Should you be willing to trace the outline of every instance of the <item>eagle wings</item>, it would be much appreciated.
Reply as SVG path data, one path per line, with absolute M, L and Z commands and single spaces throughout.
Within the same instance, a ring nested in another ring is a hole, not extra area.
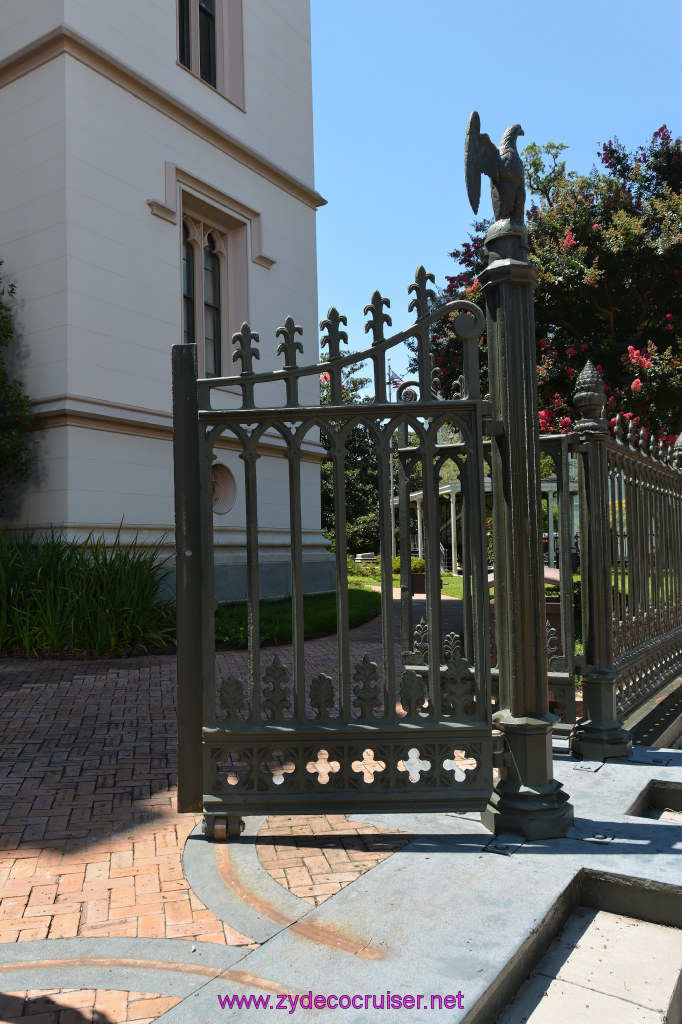
M 481 174 L 486 174 L 491 180 L 491 194 L 495 219 L 523 219 L 525 204 L 524 167 L 516 147 L 517 137 L 524 134 L 521 124 L 514 124 L 505 131 L 498 150 L 491 141 L 488 135 L 480 132 L 480 116 L 475 110 L 470 116 L 465 141 L 465 171 L 467 192 L 474 214 L 478 212 L 481 184 Z

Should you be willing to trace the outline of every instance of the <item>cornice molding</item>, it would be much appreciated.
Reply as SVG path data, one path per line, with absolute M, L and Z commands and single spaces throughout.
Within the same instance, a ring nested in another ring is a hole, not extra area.
M 32 430 L 42 430 L 60 427 L 77 427 L 171 441 L 173 437 L 173 419 L 172 414 L 80 396 L 60 395 L 32 402 L 33 418 Z M 259 445 L 260 451 L 282 457 L 287 453 L 284 439 L 275 432 L 267 432 Z M 319 462 L 327 453 L 317 442 L 304 442 L 302 446 L 302 459 L 308 462 Z M 236 438 L 221 436 L 215 442 L 215 448 L 241 452 L 241 445 Z
M 62 25 L 0 62 L 0 89 L 64 54 L 80 62 L 178 123 L 311 208 L 317 208 L 326 204 L 326 200 L 313 188 L 199 113 L 70 27 Z

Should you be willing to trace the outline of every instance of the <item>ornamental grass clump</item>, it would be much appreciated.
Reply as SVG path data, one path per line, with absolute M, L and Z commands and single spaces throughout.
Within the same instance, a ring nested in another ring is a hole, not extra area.
M 160 545 L 141 546 L 136 537 L 130 544 L 123 544 L 118 532 L 112 544 L 91 534 L 82 542 L 68 539 L 54 529 L 49 535 L 25 535 L 18 541 L 0 533 L 0 651 L 34 656 L 52 654 L 85 654 L 96 656 L 128 653 L 168 645 L 174 634 L 174 604 L 161 599 L 162 585 L 168 573 L 160 556 Z

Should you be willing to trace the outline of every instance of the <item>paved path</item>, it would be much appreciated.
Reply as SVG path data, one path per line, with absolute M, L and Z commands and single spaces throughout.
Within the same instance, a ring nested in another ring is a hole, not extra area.
M 464 1008 L 423 1013 L 419 1020 L 459 1021 L 485 991 L 491 991 L 501 968 L 550 911 L 553 902 L 583 865 L 681 886 L 679 831 L 674 823 L 626 818 L 627 807 L 652 777 L 682 780 L 682 754 L 650 755 L 646 764 L 605 766 L 592 775 L 561 754 L 556 766 L 579 811 L 575 830 L 567 840 L 525 845 L 511 839 L 503 857 L 486 855 L 500 847 L 472 815 L 380 815 L 250 819 L 243 839 L 230 847 L 207 843 L 200 835 L 197 816 L 175 812 L 175 658 L 165 656 L 94 661 L 0 661 L 0 992 L 0 1021 L 31 1020 L 33 1024 L 74 1024 L 162 1020 L 166 1023 L 272 1019 L 257 1009 L 220 1009 L 226 994 L 282 997 L 288 993 L 463 992 Z M 307 670 L 329 670 L 335 662 L 334 639 L 306 644 Z M 378 657 L 377 622 L 353 632 L 352 651 Z M 413 1015 L 349 1010 L 340 1016 L 345 1021 L 410 1021 Z M 243 654 L 219 653 L 219 672 L 239 666 Z M 313 1009 L 308 1019 L 328 1015 Z

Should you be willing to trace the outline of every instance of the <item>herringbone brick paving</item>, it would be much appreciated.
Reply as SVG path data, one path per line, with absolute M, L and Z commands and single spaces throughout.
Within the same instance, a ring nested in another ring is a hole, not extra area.
M 216 917 L 189 888 L 182 871 L 182 848 L 200 816 L 176 813 L 176 659 L 170 655 L 96 661 L 0 659 L 0 942 L 79 937 L 155 937 L 255 947 L 255 943 Z M 317 815 L 293 820 L 268 820 L 258 847 L 263 862 L 278 881 L 315 904 L 393 852 L 373 827 L 349 824 L 343 815 L 320 821 Z M 94 1021 L 151 1021 L 176 1001 L 153 993 L 54 990 L 6 994 L 0 1006 L 0 1020 L 30 1019 L 33 1024 L 83 1024 Z M 335 673 L 336 645 L 334 638 L 306 644 L 306 674 Z M 365 651 L 380 662 L 381 648 L 370 630 L 358 630 L 351 644 L 351 656 L 359 661 Z M 245 670 L 246 652 L 222 652 L 217 655 L 218 675 Z M 285 836 L 301 836 L 289 850 L 288 872 L 280 873 L 287 851 Z M 290 659 L 290 648 L 277 649 L 282 660 Z M 396 836 L 396 849 L 410 839 Z
M 0 993 L 0 1021 L 4 1024 L 19 1022 L 26 1024 L 106 1024 L 117 1021 L 123 1024 L 150 1024 L 160 1015 L 180 1002 L 180 998 L 140 992 L 123 992 L 114 990 L 69 989 Z

